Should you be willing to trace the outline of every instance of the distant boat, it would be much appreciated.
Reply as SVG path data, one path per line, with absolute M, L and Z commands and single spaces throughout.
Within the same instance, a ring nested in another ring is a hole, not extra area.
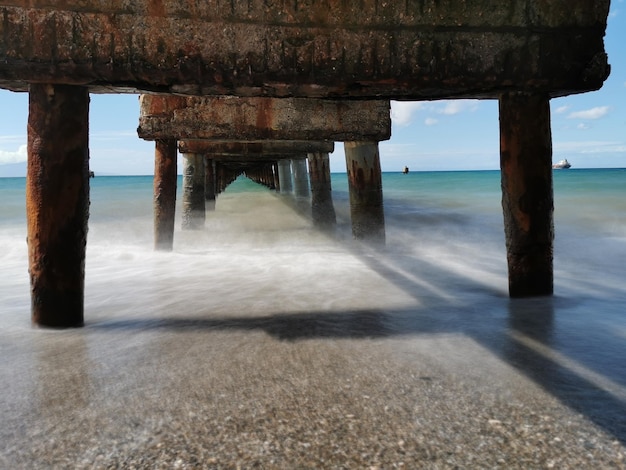
M 567 159 L 563 159 L 556 163 L 551 167 L 554 169 L 569 169 L 571 166 Z
M 406 166 L 404 167 L 402 172 L 405 174 L 409 173 L 409 169 L 408 166 Z

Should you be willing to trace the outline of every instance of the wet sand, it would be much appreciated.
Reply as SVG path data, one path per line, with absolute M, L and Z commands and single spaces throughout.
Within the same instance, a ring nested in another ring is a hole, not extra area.
M 391 249 L 381 252 L 349 243 L 336 246 L 320 236 L 308 250 L 281 250 L 278 244 L 271 246 L 271 266 L 265 266 L 268 254 L 262 244 L 244 250 L 233 240 L 213 246 L 214 252 L 187 255 L 190 272 L 176 272 L 176 283 L 169 283 L 166 275 L 180 255 L 156 255 L 148 261 L 145 276 L 126 280 L 123 266 L 136 260 L 120 259 L 118 265 L 100 265 L 97 256 L 88 261 L 88 292 L 85 329 L 49 331 L 30 328 L 24 299 L 13 300 L 0 328 L 0 422 L 0 468 L 510 468 L 626 468 L 626 377 L 623 373 L 626 331 L 610 327 L 620 313 L 597 298 L 578 303 L 563 297 L 511 301 L 502 291 L 455 277 L 446 286 L 434 274 L 424 279 L 409 270 L 418 263 Z M 230 259 L 237 266 L 219 269 L 219 283 L 207 271 L 200 290 L 197 268 L 210 260 L 222 267 Z M 116 285 L 134 281 L 135 297 L 115 299 Z M 190 286 L 187 303 L 170 300 L 181 286 Z M 446 289 L 466 289 L 465 302 L 446 294 Z M 278 198 L 268 198 L 268 210 L 285 210 Z M 335 287 L 345 276 L 352 276 L 354 288 Z M 307 222 L 294 218 L 290 230 L 304 230 Z M 305 261 L 309 274 L 303 279 L 294 268 Z M 89 291 L 102 292 L 101 285 L 110 285 L 110 296 L 89 295 Z M 597 313 L 580 322 L 586 310 Z

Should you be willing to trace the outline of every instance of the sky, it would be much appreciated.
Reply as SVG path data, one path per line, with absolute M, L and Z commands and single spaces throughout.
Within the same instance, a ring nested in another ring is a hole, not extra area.
M 400 171 L 407 165 L 411 171 L 485 170 L 499 169 L 499 139 L 498 104 L 496 100 L 443 100 L 418 102 L 392 102 L 392 138 L 379 144 L 382 171 Z M 567 157 L 573 168 L 626 168 L 626 0 L 612 0 L 605 42 L 612 73 L 599 91 L 551 100 L 553 162 Z M 151 175 L 154 170 L 154 143 L 138 139 L 136 129 L 138 124 L 139 106 L 137 95 L 91 95 L 90 114 L 90 167 L 96 174 L 129 175 Z M 0 176 L 25 176 L 28 94 L 0 90 Z M 337 142 L 330 160 L 332 172 L 346 172 L 343 144 Z M 180 174 L 183 158 L 178 158 Z

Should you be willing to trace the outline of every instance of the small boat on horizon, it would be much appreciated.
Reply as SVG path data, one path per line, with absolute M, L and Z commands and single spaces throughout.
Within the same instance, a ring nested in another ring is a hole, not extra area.
M 569 169 L 571 166 L 567 159 L 563 159 L 558 162 L 552 165 L 552 168 L 555 169 Z

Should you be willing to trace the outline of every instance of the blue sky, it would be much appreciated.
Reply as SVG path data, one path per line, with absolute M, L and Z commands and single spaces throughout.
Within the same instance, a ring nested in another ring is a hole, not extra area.
M 425 170 L 454 170 L 499 169 L 499 137 L 497 100 L 455 100 L 444 101 L 392 103 L 392 139 L 380 144 L 382 171 L 400 171 L 406 164 L 412 171 Z M 626 0 L 612 0 L 605 44 L 612 70 L 611 74 L 600 91 L 551 100 L 553 149 L 553 162 L 566 157 L 575 168 L 626 167 L 626 45 Z M 137 95 L 92 95 L 90 113 L 90 167 L 98 174 L 153 174 L 154 143 L 140 140 L 136 134 L 139 110 Z M 3 111 L 0 115 L 0 176 L 23 175 L 26 156 L 26 127 L 28 107 L 28 94 L 0 90 L 0 104 Z M 342 143 L 338 143 L 331 157 L 331 171 L 346 172 Z

